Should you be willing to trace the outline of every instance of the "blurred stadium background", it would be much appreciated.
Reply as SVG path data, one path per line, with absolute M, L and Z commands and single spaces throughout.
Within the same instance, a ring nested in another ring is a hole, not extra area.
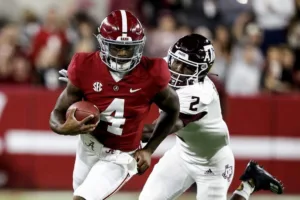
M 212 72 L 219 75 L 212 77 L 220 93 L 224 115 L 231 133 L 231 143 L 236 159 L 235 179 L 230 189 L 231 193 L 239 184 L 238 178 L 249 159 L 256 159 L 286 184 L 286 194 L 279 197 L 268 193 L 260 193 L 253 195 L 253 199 L 300 199 L 300 190 L 298 185 L 300 164 L 300 126 L 298 113 L 300 113 L 300 0 L 87 0 L 0 0 L 0 200 L 25 200 L 29 199 L 44 200 L 59 200 L 72 199 L 71 177 L 77 138 L 58 136 L 49 130 L 48 122 L 49 114 L 59 93 L 64 85 L 57 80 L 59 69 L 66 69 L 72 55 L 76 52 L 86 52 L 95 51 L 98 45 L 93 35 L 103 18 L 111 11 L 117 9 L 128 9 L 135 13 L 141 20 L 147 30 L 147 41 L 144 54 L 152 57 L 165 56 L 170 45 L 183 35 L 193 32 L 204 35 L 213 41 L 217 57 Z M 146 175 L 133 178 L 113 199 L 137 199 L 138 194 L 151 170 Z M 160 147 L 154 156 L 154 163 L 173 145 L 174 139 L 171 135 Z M 195 199 L 194 187 L 179 199 Z M 151 122 L 157 115 L 157 110 L 154 108 L 146 121 Z

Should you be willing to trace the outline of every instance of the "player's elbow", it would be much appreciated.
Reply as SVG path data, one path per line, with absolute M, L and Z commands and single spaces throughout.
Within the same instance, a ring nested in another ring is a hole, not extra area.
M 57 118 L 55 111 L 56 110 L 53 110 L 50 115 L 49 122 L 49 126 L 52 131 L 58 134 L 61 134 L 58 127 L 59 127 L 60 123 L 59 125 Z
M 49 125 L 51 126 L 49 126 L 51 130 L 55 133 L 60 134 L 56 128 L 52 123 L 50 119 L 49 121 Z
M 53 110 L 50 115 L 49 122 L 49 126 L 52 131 L 56 133 L 57 133 L 56 126 L 54 118 L 54 110 Z

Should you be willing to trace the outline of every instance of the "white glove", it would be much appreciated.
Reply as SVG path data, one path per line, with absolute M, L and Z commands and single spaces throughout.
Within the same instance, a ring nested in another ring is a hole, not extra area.
M 63 69 L 59 71 L 60 76 L 61 75 L 58 79 L 61 81 L 66 82 L 68 82 L 68 77 L 67 70 Z

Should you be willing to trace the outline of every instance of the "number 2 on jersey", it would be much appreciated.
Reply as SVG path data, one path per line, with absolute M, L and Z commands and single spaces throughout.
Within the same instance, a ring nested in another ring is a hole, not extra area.
M 190 98 L 195 99 L 193 102 L 191 102 L 189 109 L 192 111 L 197 111 L 197 107 L 198 107 L 200 102 L 200 98 L 196 96 L 193 96 Z
M 124 129 L 120 127 L 125 124 L 124 111 L 125 100 L 123 99 L 115 98 L 106 109 L 106 110 L 101 113 L 101 120 L 112 124 L 110 125 L 108 125 L 107 131 L 113 134 L 121 136 Z

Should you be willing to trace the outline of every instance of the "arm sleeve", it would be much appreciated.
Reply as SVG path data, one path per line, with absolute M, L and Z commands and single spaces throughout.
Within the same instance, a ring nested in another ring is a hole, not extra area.
M 202 102 L 201 99 L 200 95 L 196 94 L 189 94 L 182 92 L 182 94 L 179 90 L 177 93 L 179 97 L 180 105 L 180 113 L 190 115 L 195 115 L 208 110 L 207 105 Z
M 180 90 L 177 93 L 179 97 L 180 105 L 180 111 L 179 118 L 182 122 L 184 126 L 192 122 L 197 121 L 204 117 L 208 112 L 208 107 L 205 103 L 201 102 L 200 96 L 199 95 L 193 96 L 192 93 L 184 91 L 182 93 Z M 164 111 L 159 109 L 159 113 Z M 153 123 L 154 123 L 157 121 L 155 120 Z
M 80 88 L 81 84 L 80 83 L 79 69 L 78 56 L 79 58 L 78 54 L 75 54 L 72 58 L 72 59 L 68 67 L 68 78 L 71 83 L 77 87 Z
M 177 90 L 177 95 L 178 93 L 180 104 L 180 113 L 179 117 L 182 121 L 185 127 L 188 123 L 192 122 L 197 121 L 204 117 L 208 112 L 208 105 L 201 100 L 201 98 L 200 93 L 197 93 L 197 90 L 189 89 L 185 88 L 187 89 L 181 89 Z
M 207 111 L 202 111 L 204 112 L 201 112 L 197 114 L 193 115 L 189 115 L 181 113 L 180 112 L 179 118 L 182 122 L 184 126 L 184 127 L 188 124 L 192 122 L 197 121 L 204 117 L 207 113 Z

